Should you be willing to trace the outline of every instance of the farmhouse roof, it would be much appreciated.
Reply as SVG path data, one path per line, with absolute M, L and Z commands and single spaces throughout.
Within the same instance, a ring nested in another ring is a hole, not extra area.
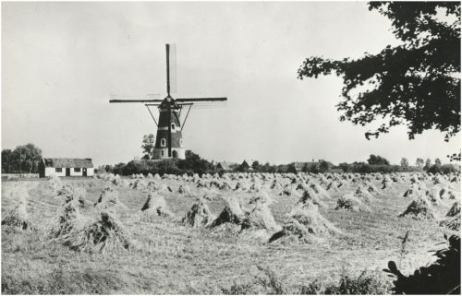
M 93 168 L 92 158 L 44 158 L 43 161 L 45 167 L 64 168 Z
M 219 162 L 217 165 L 217 167 L 222 169 L 225 170 L 231 170 L 231 169 L 230 165 L 232 164 L 225 162 Z

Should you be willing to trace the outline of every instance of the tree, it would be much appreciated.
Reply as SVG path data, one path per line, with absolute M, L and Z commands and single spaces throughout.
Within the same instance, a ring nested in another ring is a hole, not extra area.
M 14 171 L 21 173 L 24 172 L 34 173 L 38 172 L 38 165 L 42 158 L 42 151 L 37 147 L 33 144 L 29 143 L 29 144 L 17 146 L 12 152 L 10 165 L 11 164 Z
M 309 170 L 310 173 L 317 174 L 321 171 L 319 171 L 319 167 L 316 163 L 312 163 L 314 164 L 310 165 Z
M 275 165 L 270 165 L 268 162 L 266 165 L 265 163 L 265 168 L 268 164 L 267 171 L 267 172 L 272 173 L 276 173 L 277 171 L 277 166 Z
M 442 165 L 441 160 L 438 158 L 436 158 L 435 161 L 435 165 L 440 166 Z
M 289 164 L 287 169 L 287 173 L 290 173 L 297 174 L 297 170 L 295 165 L 296 164 L 292 163 L 290 164 Z
M 371 154 L 368 160 L 367 160 L 370 165 L 388 165 L 390 164 L 388 160 L 380 156 Z
M 425 166 L 424 165 L 424 160 L 421 158 L 417 158 L 416 161 L 416 166 L 421 167 Z
M 178 160 L 177 167 L 182 170 L 187 170 L 201 174 L 205 173 L 209 171 L 214 167 L 211 163 L 206 160 L 201 158 L 198 154 L 195 153 L 190 150 L 186 150 L 185 155 L 185 159 L 183 160 Z
M 406 158 L 402 158 L 400 163 L 401 167 L 406 168 L 410 167 L 409 166 L 409 162 Z
M 248 171 L 248 170 L 250 167 L 246 161 L 244 160 L 242 164 L 237 167 L 237 171 L 241 172 L 245 172 Z
M 5 173 L 11 173 L 12 165 L 14 160 L 13 159 L 13 153 L 11 149 L 5 149 L 1 151 L 2 161 L 2 172 Z
M 351 170 L 351 166 L 347 163 L 341 163 L 337 166 L 341 169 L 342 169 L 342 171 L 346 173 L 346 172 L 350 172 Z
M 297 71 L 299 79 L 335 74 L 343 78 L 342 100 L 337 104 L 337 110 L 343 113 L 340 117 L 340 121 L 347 120 L 363 126 L 372 122 L 378 118 L 384 118 L 388 122 L 381 125 L 373 134 L 388 133 L 390 128 L 397 125 L 407 125 L 409 139 L 414 139 L 415 135 L 434 128 L 444 132 L 446 141 L 460 131 L 461 106 L 460 101 L 460 53 L 461 49 L 460 30 L 460 2 L 373 2 L 369 3 L 369 10 L 375 10 L 390 19 L 395 37 L 401 41 L 400 45 L 393 47 L 389 45 L 376 55 L 366 53 L 364 57 L 355 60 L 348 58 L 341 60 L 326 59 L 319 57 L 308 57 Z M 366 133 L 367 137 L 372 133 Z
M 142 144 L 141 148 L 143 149 L 144 156 L 143 154 L 143 159 L 152 159 L 154 156 L 155 138 L 153 134 L 148 134 L 150 135 L 144 135 L 143 138 Z
M 252 166 L 253 170 L 256 171 L 260 171 L 260 165 L 258 161 L 253 161 Z
M 328 171 L 329 169 L 329 163 L 327 161 L 323 160 L 319 160 L 319 171 L 322 173 L 324 173 Z
M 427 158 L 424 169 L 427 170 L 431 167 L 431 159 L 429 158 Z

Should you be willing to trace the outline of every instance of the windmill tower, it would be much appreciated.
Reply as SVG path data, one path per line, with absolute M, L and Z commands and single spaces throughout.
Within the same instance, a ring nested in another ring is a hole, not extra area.
M 185 150 L 183 146 L 182 131 L 185 123 L 189 115 L 191 108 L 209 107 L 214 103 L 227 101 L 227 97 L 205 98 L 180 98 L 174 99 L 171 95 L 171 82 L 175 81 L 173 72 L 170 65 L 175 63 L 175 47 L 166 43 L 166 58 L 167 80 L 167 95 L 163 100 L 155 99 L 128 100 L 124 99 L 113 99 L 117 97 L 111 95 L 110 103 L 144 103 L 148 110 L 157 127 L 157 131 L 154 152 L 154 159 L 176 158 L 181 159 L 185 159 Z M 158 107 L 159 117 L 157 122 L 150 108 L 154 106 Z M 180 119 L 182 110 L 187 107 L 187 113 L 182 122 Z

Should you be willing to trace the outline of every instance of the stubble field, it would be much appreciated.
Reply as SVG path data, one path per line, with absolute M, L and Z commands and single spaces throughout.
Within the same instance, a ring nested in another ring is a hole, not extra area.
M 2 220 L 19 204 L 24 203 L 27 216 L 28 230 L 2 224 L 2 293 L 7 294 L 220 294 L 230 291 L 230 287 L 249 285 L 249 293 L 268 293 L 264 286 L 257 284 L 266 278 L 265 270 L 272 272 L 284 285 L 284 291 L 293 294 L 300 293 L 300 287 L 316 279 L 323 282 L 336 282 L 342 273 L 358 274 L 365 270 L 376 275 L 385 283 L 392 281 L 381 271 L 391 259 L 399 263 L 404 275 L 434 260 L 428 251 L 438 249 L 444 241 L 443 235 L 453 231 L 438 225 L 454 202 L 459 200 L 459 180 L 452 182 L 443 176 L 437 185 L 434 178 L 418 174 L 398 174 L 389 188 L 382 189 L 384 176 L 377 174 L 366 176 L 369 182 L 379 189 L 365 205 L 367 210 L 355 211 L 336 209 L 339 197 L 354 193 L 366 177 L 358 175 L 301 176 L 289 175 L 244 175 L 230 175 L 226 178 L 166 178 L 122 179 L 111 176 L 83 179 L 62 179 L 54 189 L 49 180 L 2 181 Z M 316 240 L 285 243 L 276 240 L 270 243 L 267 236 L 247 231 L 247 236 L 230 227 L 192 227 L 183 223 L 182 219 L 196 202 L 200 196 L 216 218 L 227 205 L 227 200 L 236 200 L 245 211 L 252 208 L 252 198 L 266 191 L 271 202 L 267 203 L 278 227 L 286 225 L 288 215 L 300 202 L 304 190 L 296 187 L 301 184 L 317 184 L 325 190 L 333 180 L 343 184 L 339 187 L 332 185 L 320 199 L 323 205 L 317 211 L 339 231 L 331 235 L 318 235 Z M 71 189 L 84 188 L 84 205 L 75 206 L 84 226 L 99 219 L 102 208 L 95 205 L 107 186 L 118 195 L 118 203 L 109 212 L 130 240 L 131 248 L 112 247 L 108 244 L 103 250 L 80 250 L 63 241 L 61 237 L 51 237 L 50 233 L 56 225 L 66 203 L 58 187 L 67 186 Z M 411 217 L 398 217 L 412 201 L 414 197 L 402 197 L 412 184 L 411 179 L 420 177 L 417 183 L 431 189 L 436 186 L 450 188 L 456 195 L 455 199 L 444 198 L 431 205 L 436 219 L 415 219 Z M 152 191 L 157 193 L 151 198 L 161 197 L 167 204 L 162 207 L 172 213 L 173 217 L 160 216 L 140 211 Z M 218 185 L 226 181 L 232 189 L 212 188 L 211 183 L 215 180 Z M 409 238 L 402 253 L 402 238 L 409 230 Z M 179 193 L 179 187 L 190 189 L 185 193 Z M 233 190 L 239 182 L 243 188 Z

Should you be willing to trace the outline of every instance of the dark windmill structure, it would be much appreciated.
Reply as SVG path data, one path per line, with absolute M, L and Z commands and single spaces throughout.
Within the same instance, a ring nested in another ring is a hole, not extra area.
M 154 158 L 159 159 L 174 158 L 185 159 L 185 150 L 183 146 L 182 131 L 190 112 L 191 108 L 198 108 L 211 107 L 217 103 L 227 101 L 226 97 L 189 98 L 173 98 L 170 92 L 174 92 L 171 88 L 171 83 L 175 87 L 175 79 L 176 47 L 170 44 L 166 44 L 166 58 L 167 80 L 167 96 L 163 99 L 154 99 L 150 98 L 138 100 L 116 99 L 116 96 L 111 95 L 110 103 L 143 103 L 147 108 L 151 116 L 157 127 L 157 132 L 154 153 Z M 151 107 L 157 107 L 159 112 L 159 118 L 157 122 L 150 108 Z M 188 109 L 183 120 L 180 119 L 183 108 Z

